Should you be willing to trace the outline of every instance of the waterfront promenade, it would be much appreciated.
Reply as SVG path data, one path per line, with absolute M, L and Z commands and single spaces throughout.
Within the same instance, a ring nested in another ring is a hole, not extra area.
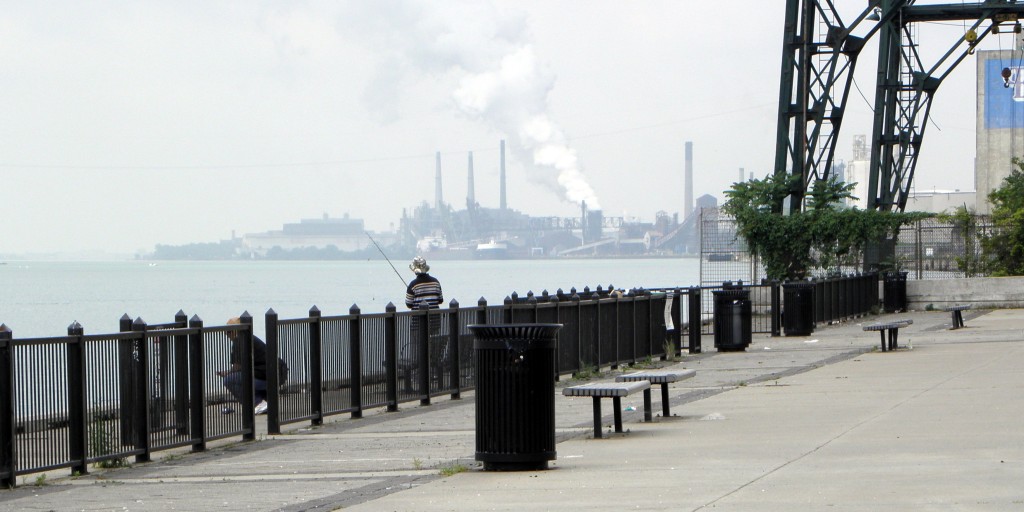
M 708 336 L 705 354 L 684 357 L 676 366 L 697 369 L 697 377 L 671 387 L 673 417 L 642 423 L 642 397 L 638 394 L 624 400 L 626 433 L 593 440 L 591 399 L 556 396 L 557 458 L 548 471 L 484 472 L 474 460 L 474 397 L 471 391 L 455 402 L 441 398 L 429 406 L 406 405 L 398 412 L 370 411 L 361 419 L 336 418 L 316 429 L 304 424 L 289 425 L 283 435 L 267 436 L 263 419 L 257 442 L 214 444 L 206 453 L 163 452 L 155 462 L 73 478 L 64 471 L 48 475 L 41 487 L 35 474 L 19 479 L 19 489 L 0 492 L 0 510 L 130 510 L 597 510 L 1024 510 L 1024 310 L 969 311 L 965 329 L 951 330 L 948 312 L 920 312 L 875 316 L 835 326 L 820 327 L 812 336 L 772 338 L 757 334 L 746 353 L 716 353 Z M 901 351 L 880 353 L 878 333 L 862 331 L 861 322 L 910 317 L 915 323 L 900 332 Z M 655 413 L 660 412 L 660 393 L 653 393 Z

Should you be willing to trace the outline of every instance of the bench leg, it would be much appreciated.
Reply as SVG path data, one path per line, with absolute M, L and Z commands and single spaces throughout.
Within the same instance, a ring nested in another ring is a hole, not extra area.
M 652 422 L 653 420 L 652 416 L 651 397 L 651 393 L 649 388 L 644 390 L 644 422 Z
M 886 335 L 885 330 L 881 330 L 879 331 L 881 338 L 881 349 L 884 353 L 886 350 Z
M 952 329 L 958 329 L 964 327 L 964 311 L 957 309 L 952 312 L 953 317 L 952 322 L 953 326 Z
M 619 433 L 623 432 L 622 427 L 621 399 L 620 397 L 619 397 L 613 397 L 614 416 L 614 420 L 615 432 Z
M 668 383 L 662 383 L 661 386 L 661 390 L 663 410 L 663 417 L 670 417 L 670 403 L 669 398 Z
M 602 438 L 601 408 L 600 401 L 601 397 L 595 396 L 593 398 L 594 433 L 595 439 Z
M 898 349 L 898 328 L 894 328 L 889 330 L 889 350 L 892 351 Z

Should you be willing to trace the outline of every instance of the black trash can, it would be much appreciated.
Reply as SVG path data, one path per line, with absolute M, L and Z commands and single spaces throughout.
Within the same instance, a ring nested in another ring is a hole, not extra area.
M 730 282 L 725 282 L 721 291 L 713 291 L 714 345 L 718 351 L 744 351 L 750 344 L 752 340 L 752 308 L 749 289 L 744 289 L 741 282 L 735 285 Z
M 908 273 L 905 270 L 900 272 L 886 272 L 884 275 L 884 283 L 883 287 L 884 297 L 884 311 L 888 313 L 901 312 L 907 311 L 907 305 L 906 282 Z
M 562 324 L 527 324 L 473 325 L 467 326 L 474 335 L 474 359 L 476 370 L 476 460 L 483 462 L 485 470 L 534 470 L 547 469 L 548 461 L 555 460 L 555 366 L 557 334 Z
M 815 326 L 814 317 L 814 283 L 800 281 L 798 282 L 787 282 L 783 284 L 783 299 L 784 303 L 783 316 L 783 331 L 786 336 L 804 336 L 812 334 Z

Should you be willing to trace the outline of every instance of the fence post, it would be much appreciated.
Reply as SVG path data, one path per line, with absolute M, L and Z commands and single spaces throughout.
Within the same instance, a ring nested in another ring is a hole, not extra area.
M 135 388 L 134 393 L 135 398 L 133 415 L 134 421 L 134 442 L 136 449 L 141 449 L 141 453 L 136 455 L 136 462 L 141 463 L 151 461 L 151 445 L 149 436 L 150 426 L 150 418 L 148 413 L 150 406 L 150 395 L 148 387 L 149 377 L 149 350 L 146 332 L 147 325 L 141 317 L 137 317 L 130 328 L 136 334 L 137 362 L 136 366 L 137 370 L 134 381 Z
M 279 341 L 277 325 L 278 321 L 278 314 L 270 307 L 265 313 L 265 353 L 266 375 L 267 425 L 267 434 L 281 434 L 280 428 L 279 403 L 279 377 L 278 373 Z
M 505 324 L 512 324 L 514 319 L 513 312 L 514 297 L 517 297 L 517 293 L 513 292 L 511 296 L 506 296 L 504 300 L 504 306 L 503 315 Z
M 322 425 L 324 416 L 323 409 L 323 391 L 322 352 L 322 312 L 314 305 L 309 311 L 310 322 L 309 327 L 309 366 L 309 388 L 312 413 L 311 425 Z M 275 315 L 275 326 L 277 320 Z
M 461 399 L 461 372 L 460 349 L 460 326 L 459 303 L 454 299 L 449 302 L 449 324 L 448 361 L 451 385 L 453 389 L 450 398 L 456 400 Z
M 384 341 L 386 373 L 386 398 L 387 404 L 386 411 L 395 413 L 398 409 L 398 388 L 397 377 L 398 373 L 397 364 L 397 317 L 396 312 L 398 308 L 390 301 L 385 308 L 384 333 L 385 339 Z
M 349 325 L 349 329 L 350 380 L 350 404 L 352 408 L 351 418 L 357 419 L 362 417 L 362 406 L 361 393 L 362 389 L 361 350 L 361 338 L 360 309 L 355 303 L 350 307 L 349 314 L 351 317 Z
M 139 388 L 137 381 L 139 372 L 138 346 L 139 342 L 137 338 L 118 341 L 119 398 L 120 420 L 120 438 L 122 447 L 135 446 L 135 427 L 134 422 L 137 398 L 134 391 Z M 123 333 L 133 331 L 133 321 L 126 312 L 119 320 L 119 331 Z
M 68 336 L 71 337 L 66 345 L 67 365 L 68 419 L 69 455 L 72 473 L 84 474 L 88 473 L 87 455 L 87 446 L 86 373 L 83 336 L 85 329 L 76 321 L 69 325 L 67 329 Z
M 429 337 L 430 333 L 429 324 L 429 306 L 422 303 L 414 313 L 414 318 L 418 319 L 417 328 L 418 337 L 415 341 L 418 347 L 417 352 L 419 357 L 416 363 L 419 369 L 418 376 L 418 390 L 420 394 L 420 405 L 430 405 L 430 394 L 429 383 L 430 379 L 429 350 Z
M 773 280 L 769 282 L 770 288 L 770 292 L 771 310 L 770 314 L 771 330 L 771 337 L 777 337 L 781 336 L 781 284 L 777 281 Z
M 193 452 L 206 451 L 205 406 L 206 400 L 205 369 L 206 370 L 203 322 L 197 315 L 193 315 L 188 324 L 191 331 L 188 337 L 190 363 L 189 368 L 190 405 L 191 448 Z
M 15 442 L 16 426 L 14 404 L 14 375 L 15 369 L 12 331 L 4 324 L 0 324 L 0 422 L 3 422 L 0 426 L 0 486 L 12 489 L 16 486 L 16 471 Z
M 553 322 L 561 324 L 561 298 L 560 300 L 561 293 L 559 293 L 550 297 L 550 301 L 553 305 L 555 318 Z M 556 382 L 560 381 L 561 356 L 559 357 L 562 346 L 560 341 L 561 337 L 556 337 L 555 373 L 554 378 Z
M 255 440 L 254 383 L 253 334 L 253 320 L 248 311 L 244 311 L 240 317 L 240 323 L 247 328 L 241 331 L 242 348 L 241 353 L 242 379 L 243 383 L 241 404 L 243 416 L 242 415 L 243 440 L 249 441 Z
M 689 287 L 688 292 L 688 352 L 691 354 L 701 353 L 702 309 L 701 287 Z
M 477 324 L 487 324 L 487 300 L 483 297 L 479 297 L 477 305 L 478 307 L 476 321 Z
M 602 323 L 600 297 L 596 292 L 590 292 L 588 287 L 584 287 L 584 295 L 587 299 L 592 300 L 594 304 L 595 318 L 594 322 L 595 326 L 593 343 L 595 348 L 595 369 L 600 370 L 602 363 Z M 617 365 L 612 367 L 613 369 L 617 368 Z
M 189 381 L 188 334 L 174 335 L 174 354 L 175 360 L 174 369 L 175 375 L 174 382 L 175 392 L 173 401 L 177 434 L 185 436 L 189 434 Z M 176 328 L 188 328 L 188 316 L 180 309 L 175 316 Z
M 670 316 L 673 328 L 671 335 L 671 341 L 673 349 L 672 358 L 681 355 L 681 343 L 682 323 L 681 310 L 682 294 L 677 287 L 670 292 L 669 296 L 671 299 L 670 312 Z

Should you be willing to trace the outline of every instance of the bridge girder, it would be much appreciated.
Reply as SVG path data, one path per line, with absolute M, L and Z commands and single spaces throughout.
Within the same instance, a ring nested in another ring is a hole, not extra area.
M 991 0 L 975 3 L 915 5 L 915 0 L 869 0 L 864 10 L 856 12 L 845 21 L 832 0 L 787 0 L 780 88 L 775 173 L 791 173 L 799 177 L 789 197 L 788 211 L 795 212 L 803 209 L 805 196 L 815 180 L 829 180 L 834 161 L 836 141 L 842 126 L 858 57 L 868 40 L 877 34 L 879 47 L 867 202 L 870 209 L 903 211 L 910 191 L 934 93 L 949 74 L 996 26 L 1024 15 L 1024 6 L 1015 0 Z M 949 50 L 934 62 L 924 63 L 914 37 L 917 23 L 971 19 L 970 29 L 950 43 Z M 779 204 L 776 209 L 781 213 L 785 205 Z

